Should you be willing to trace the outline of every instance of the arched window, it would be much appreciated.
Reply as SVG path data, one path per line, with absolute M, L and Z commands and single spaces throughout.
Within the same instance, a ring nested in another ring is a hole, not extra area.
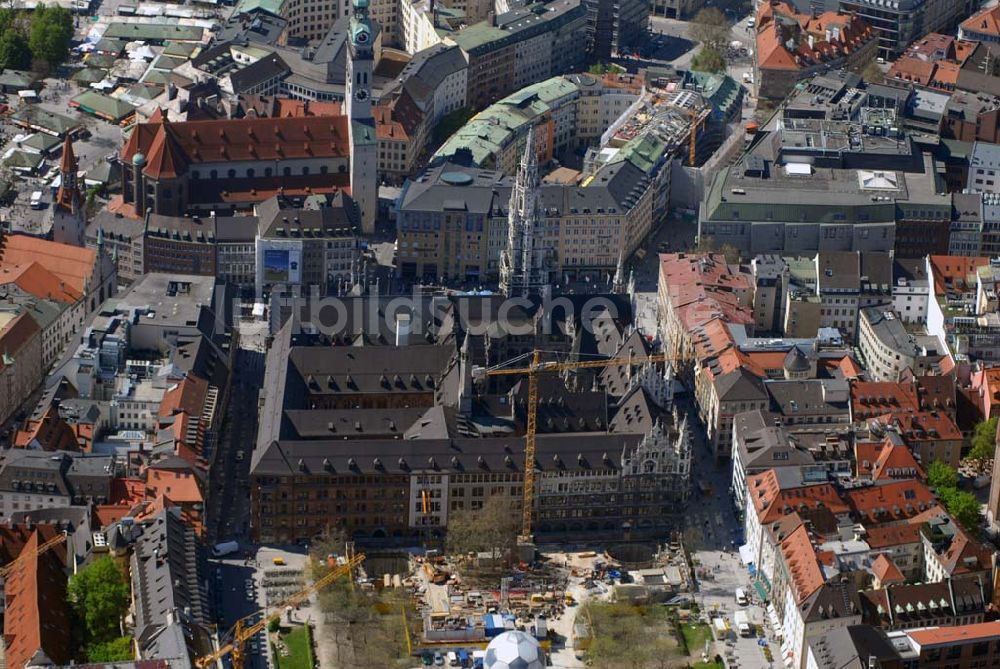
M 216 179 L 218 178 L 218 174 L 217 170 L 211 170 L 210 173 L 210 178 L 212 179 Z
M 255 171 L 252 167 L 247 170 L 246 176 L 249 178 L 253 178 L 255 175 Z
M 283 170 L 284 177 L 285 176 L 291 176 L 291 168 L 289 167 L 285 167 Z
M 228 173 L 229 178 L 235 178 L 236 176 L 236 170 L 234 169 L 230 169 L 229 168 Z
M 310 171 L 309 167 L 307 166 L 303 166 L 302 170 L 302 174 L 305 176 L 309 175 Z

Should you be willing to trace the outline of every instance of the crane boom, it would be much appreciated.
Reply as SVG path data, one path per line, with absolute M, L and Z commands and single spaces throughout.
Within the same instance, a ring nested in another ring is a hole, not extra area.
M 24 550 L 12 561 L 0 568 L 0 578 L 5 578 L 12 570 L 16 568 L 26 560 L 31 557 L 38 556 L 61 544 L 66 541 L 66 533 L 60 533 L 46 541 L 30 552 Z
M 347 559 L 344 564 L 338 566 L 329 573 L 291 596 L 279 604 L 271 614 L 266 614 L 258 621 L 250 625 L 244 625 L 245 618 L 239 620 L 234 627 L 233 639 L 212 653 L 198 658 L 194 665 L 199 669 L 204 669 L 227 655 L 232 654 L 232 669 L 242 669 L 244 657 L 243 644 L 266 627 L 272 620 L 279 619 L 283 611 L 290 607 L 295 607 L 306 601 L 311 595 L 327 586 L 337 579 L 352 572 L 365 558 L 365 554 L 356 554 Z
M 525 436 L 524 480 L 522 494 L 522 528 L 520 540 L 525 543 L 531 541 L 533 520 L 532 516 L 534 496 L 535 464 L 537 420 L 538 388 L 538 377 L 540 373 L 589 368 L 601 368 L 613 365 L 619 365 L 675 361 L 682 358 L 665 354 L 651 354 L 638 361 L 630 357 L 568 362 L 540 362 L 541 351 L 535 350 L 531 357 L 531 364 L 527 367 L 496 367 L 487 369 L 481 372 L 488 376 L 513 375 L 528 375 L 528 387 L 527 420 Z

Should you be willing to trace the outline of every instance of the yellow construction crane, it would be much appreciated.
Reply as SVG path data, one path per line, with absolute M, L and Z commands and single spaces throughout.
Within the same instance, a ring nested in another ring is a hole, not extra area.
M 691 118 L 691 124 L 689 144 L 689 163 L 693 168 L 696 164 L 696 150 L 697 136 L 699 127 L 703 122 L 703 120 L 699 118 L 700 114 L 697 110 L 687 110 Z
M 522 495 L 522 531 L 519 540 L 525 543 L 531 542 L 532 532 L 532 516 L 534 493 L 536 438 L 538 393 L 538 374 L 590 368 L 602 368 L 615 365 L 629 365 L 649 362 L 654 363 L 680 360 L 680 358 L 663 354 L 655 354 L 646 356 L 640 360 L 630 358 L 616 358 L 569 362 L 540 362 L 541 351 L 535 350 L 531 355 L 531 364 L 527 367 L 504 367 L 527 356 L 520 356 L 498 366 L 481 370 L 480 374 L 488 376 L 511 375 L 526 375 L 528 380 L 527 421 L 525 436 L 525 448 L 524 477 Z
M 10 572 L 29 558 L 38 556 L 65 542 L 67 537 L 66 533 L 61 533 L 40 544 L 36 549 L 30 550 L 22 550 L 20 554 L 12 561 L 0 568 L 0 578 L 6 578 Z
M 356 554 L 348 557 L 344 564 L 338 566 L 325 576 L 292 595 L 278 605 L 272 613 L 262 615 L 260 620 L 248 626 L 245 621 L 256 613 L 238 620 L 233 628 L 232 640 L 222 646 L 213 653 L 199 658 L 194 662 L 197 669 L 204 669 L 214 664 L 227 655 L 232 655 L 232 669 L 243 669 L 245 657 L 243 644 L 266 627 L 273 620 L 280 619 L 283 612 L 290 607 L 297 607 L 306 601 L 310 596 L 344 575 L 351 575 L 355 567 L 359 566 L 365 558 L 365 554 Z

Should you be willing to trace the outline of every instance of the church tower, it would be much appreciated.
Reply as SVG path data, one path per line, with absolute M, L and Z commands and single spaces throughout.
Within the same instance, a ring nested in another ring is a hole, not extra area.
M 374 33 L 368 14 L 369 0 L 351 0 L 353 8 L 349 32 L 349 50 L 347 62 L 345 103 L 347 111 L 351 149 L 350 160 L 350 177 L 352 197 L 359 209 L 363 233 L 374 234 L 378 202 L 377 183 L 377 141 L 372 109 L 371 90 L 374 62 L 373 42 Z
M 534 127 L 528 130 L 525 150 L 511 194 L 508 217 L 508 238 L 506 248 L 502 251 L 500 261 L 500 290 L 507 296 L 521 296 L 539 292 L 548 284 L 549 276 L 544 249 L 539 238 L 543 222 L 540 201 L 540 183 L 534 139 Z
M 53 241 L 81 247 L 85 246 L 86 210 L 85 202 L 77 181 L 78 164 L 73 149 L 72 141 L 68 135 L 64 143 L 60 167 L 60 185 L 52 209 L 52 223 L 51 228 Z

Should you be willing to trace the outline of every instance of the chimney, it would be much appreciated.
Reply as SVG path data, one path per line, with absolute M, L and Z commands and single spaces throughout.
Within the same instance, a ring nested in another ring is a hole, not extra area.
M 496 27 L 496 16 L 495 12 L 491 10 L 487 16 L 487 20 L 492 27 Z
M 403 313 L 396 313 L 396 346 L 408 346 L 411 332 L 411 318 L 409 314 Z
M 811 33 L 808 36 L 808 43 L 811 51 L 814 47 L 814 37 Z

